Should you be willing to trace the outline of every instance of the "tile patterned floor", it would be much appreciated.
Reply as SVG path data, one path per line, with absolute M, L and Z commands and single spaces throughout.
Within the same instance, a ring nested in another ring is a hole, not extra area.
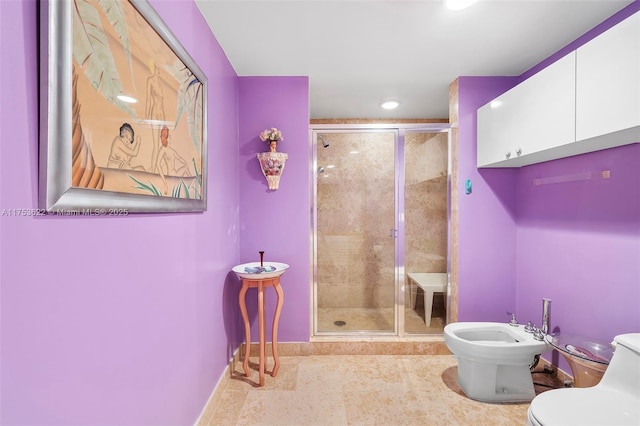
M 482 403 L 467 398 L 457 384 L 457 363 L 451 355 L 310 355 L 306 356 L 280 356 L 281 365 L 277 377 L 265 376 L 265 387 L 258 387 L 257 358 L 251 358 L 252 375 L 249 379 L 243 375 L 241 362 L 237 363 L 230 379 L 223 381 L 215 402 L 211 402 L 202 415 L 199 425 L 410 425 L 525 425 L 528 403 Z M 535 381 L 553 380 L 549 375 L 534 375 Z M 268 358 L 267 371 L 273 367 L 273 360 Z M 536 392 L 543 392 L 549 388 L 536 386 Z

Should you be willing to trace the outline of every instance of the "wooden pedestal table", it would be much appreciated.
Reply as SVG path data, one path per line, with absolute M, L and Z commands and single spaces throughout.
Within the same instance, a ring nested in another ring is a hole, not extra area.
M 246 376 L 250 378 L 249 359 L 251 340 L 251 332 L 245 297 L 248 289 L 254 287 L 258 289 L 258 306 L 259 340 L 259 385 L 264 386 L 264 378 L 266 358 L 266 344 L 265 340 L 266 336 L 265 301 L 265 287 L 273 287 L 277 295 L 277 303 L 273 318 L 272 333 L 272 350 L 274 361 L 274 366 L 270 376 L 276 377 L 279 367 L 279 362 L 277 350 L 277 337 L 278 325 L 283 303 L 283 291 L 280 285 L 280 276 L 264 279 L 242 278 L 242 287 L 239 294 L 239 303 L 245 327 L 245 341 L 246 339 L 243 367 Z

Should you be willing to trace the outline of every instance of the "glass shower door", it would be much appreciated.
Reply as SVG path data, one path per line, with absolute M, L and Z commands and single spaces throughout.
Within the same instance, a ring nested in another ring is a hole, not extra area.
M 395 163 L 397 132 L 386 130 L 356 132 L 321 132 L 316 134 L 317 146 L 316 161 L 317 165 L 316 194 L 315 282 L 314 291 L 316 314 L 314 334 L 341 334 L 353 332 L 395 333 L 396 303 L 396 172 Z
M 441 334 L 446 323 L 447 291 L 448 225 L 447 211 L 448 207 L 448 132 L 408 132 L 404 138 L 404 248 L 403 252 L 404 262 L 404 284 L 405 292 L 404 329 L 407 334 Z

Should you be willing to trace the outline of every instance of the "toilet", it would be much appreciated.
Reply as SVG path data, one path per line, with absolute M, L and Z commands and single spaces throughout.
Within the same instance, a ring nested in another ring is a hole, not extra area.
M 593 387 L 585 388 L 566 388 L 552 390 L 542 393 L 533 399 L 527 413 L 527 426 L 560 426 L 640 425 L 640 333 L 618 335 L 614 339 L 615 351 L 608 367 L 599 383 Z
M 535 356 L 551 350 L 551 346 L 547 342 L 534 339 L 533 334 L 525 331 L 524 326 L 490 322 L 459 322 L 446 325 L 444 329 L 444 337 L 445 343 L 458 362 L 458 383 L 466 395 L 472 399 L 485 402 L 529 402 L 536 396 L 530 368 L 534 363 Z

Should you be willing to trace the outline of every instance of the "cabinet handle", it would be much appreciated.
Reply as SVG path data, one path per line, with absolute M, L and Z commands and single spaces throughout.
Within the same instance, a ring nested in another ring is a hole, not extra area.
M 522 153 L 522 148 L 517 148 L 516 153 L 517 156 L 520 156 Z
M 511 155 L 511 152 L 506 152 L 505 157 L 507 158 L 505 159 L 510 159 Z

